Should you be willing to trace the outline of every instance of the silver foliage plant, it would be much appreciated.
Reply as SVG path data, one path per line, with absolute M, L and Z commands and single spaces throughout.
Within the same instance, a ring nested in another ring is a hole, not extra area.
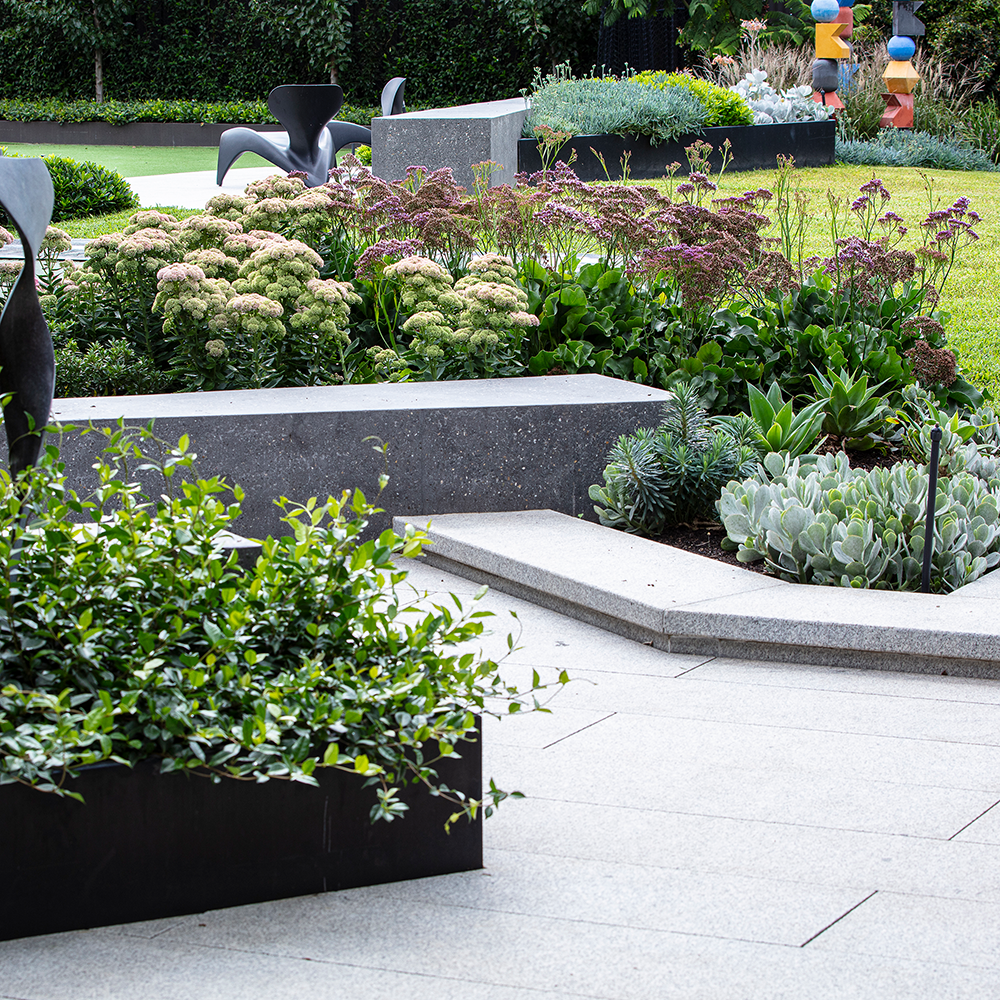
M 825 121 L 831 117 L 832 109 L 812 101 L 812 89 L 807 86 L 794 87 L 782 92 L 778 91 L 767 82 L 767 71 L 757 69 L 749 72 L 734 86 L 730 88 L 746 100 L 754 114 L 754 125 L 806 121 Z
M 730 540 L 738 544 L 737 559 L 746 563 L 765 560 L 769 571 L 790 582 L 912 591 L 920 588 L 929 479 L 927 466 L 909 461 L 869 471 L 851 469 L 847 455 L 843 453 L 801 459 L 775 453 L 766 456 L 756 475 L 741 482 L 730 482 L 716 504 Z M 1000 563 L 1000 459 L 975 442 L 954 442 L 948 458 L 949 476 L 939 479 L 935 507 L 931 586 L 934 592 L 948 592 L 975 580 Z

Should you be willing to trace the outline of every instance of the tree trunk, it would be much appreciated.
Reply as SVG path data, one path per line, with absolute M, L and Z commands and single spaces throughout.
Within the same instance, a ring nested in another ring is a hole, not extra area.
M 103 69 L 103 54 L 99 41 L 95 46 L 95 98 L 98 103 L 103 102 L 104 98 Z M 98 16 L 96 1 L 93 5 L 91 13 L 96 37 L 100 36 L 101 25 Z

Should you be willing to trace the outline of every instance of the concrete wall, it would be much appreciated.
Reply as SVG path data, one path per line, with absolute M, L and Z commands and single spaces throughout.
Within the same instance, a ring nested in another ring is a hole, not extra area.
M 55 400 L 52 415 L 63 424 L 111 426 L 122 416 L 128 425 L 140 426 L 155 418 L 155 434 L 173 444 L 185 433 L 189 434 L 201 476 L 222 475 L 245 490 L 244 512 L 234 528 L 250 538 L 286 533 L 272 500 L 282 495 L 300 501 L 358 486 L 374 501 L 383 460 L 363 438 L 373 434 L 388 443 L 389 484 L 377 503 L 388 511 L 372 525 L 381 531 L 395 515 L 549 509 L 594 520 L 588 486 L 600 481 L 608 450 L 619 435 L 656 422 L 667 392 L 594 374 L 498 380 L 305 388 Z M 92 466 L 103 437 L 67 433 L 61 448 L 72 488 L 89 491 L 97 481 Z M 162 490 L 150 481 L 146 487 L 156 495 Z
M 372 169 L 376 176 L 390 181 L 405 177 L 407 165 L 421 165 L 431 169 L 450 167 L 457 182 L 471 192 L 474 186 L 473 165 L 490 159 L 502 166 L 491 178 L 491 185 L 512 184 L 518 168 L 518 141 L 526 112 L 525 101 L 520 98 L 413 112 L 372 119 Z

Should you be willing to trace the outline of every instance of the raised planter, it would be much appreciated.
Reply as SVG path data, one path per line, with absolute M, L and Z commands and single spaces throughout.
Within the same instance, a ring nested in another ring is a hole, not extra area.
M 119 125 L 103 122 L 62 123 L 51 121 L 36 121 L 28 122 L 0 120 L 0 143 L 14 143 L 158 146 L 218 146 L 222 132 L 235 126 L 231 124 L 136 122 Z M 249 126 L 258 131 L 282 131 L 281 124 L 256 124 Z
M 715 171 L 721 167 L 721 149 L 727 138 L 731 145 L 732 162 L 727 169 L 737 171 L 775 168 L 777 155 L 793 156 L 798 167 L 812 167 L 834 164 L 836 123 L 831 121 L 707 128 L 701 134 L 686 136 L 674 141 L 652 145 L 647 137 L 608 135 L 576 136 L 568 141 L 559 152 L 557 158 L 566 162 L 574 149 L 577 156 L 572 168 L 582 181 L 606 180 L 606 174 L 593 148 L 603 156 L 612 180 L 621 175 L 621 161 L 627 152 L 630 176 L 634 179 L 655 179 L 665 176 L 669 163 L 678 162 L 686 168 L 685 148 L 699 139 L 712 145 L 711 165 Z M 518 171 L 533 173 L 543 169 L 536 140 L 521 138 L 518 143 Z
M 667 393 L 661 389 L 593 374 L 524 378 L 292 388 L 53 400 L 53 418 L 67 424 L 113 427 L 121 417 L 130 426 L 142 426 L 155 417 L 157 436 L 173 442 L 188 433 L 202 474 L 218 474 L 244 487 L 243 513 L 232 528 L 252 538 L 288 533 L 273 499 L 284 495 L 302 503 L 312 496 L 340 495 L 342 488 L 361 487 L 372 499 L 385 461 L 366 438 L 373 435 L 388 443 L 389 484 L 376 503 L 388 512 L 372 518 L 371 531 L 387 528 L 392 514 L 549 508 L 595 518 L 587 487 L 600 479 L 607 452 L 619 436 L 656 422 Z M 60 444 L 70 486 L 88 494 L 99 483 L 92 466 L 103 445 L 103 436 L 68 433 Z M 159 484 L 152 484 L 153 496 L 163 491 Z
M 178 915 L 295 896 L 482 868 L 482 820 L 457 822 L 446 835 L 443 825 L 453 810 L 447 802 L 410 787 L 400 795 L 411 806 L 404 819 L 372 824 L 368 815 L 376 796 L 357 776 L 319 768 L 319 788 L 275 779 L 263 784 L 224 779 L 219 783 L 182 774 L 158 774 L 158 765 L 150 760 L 131 769 L 116 764 L 91 767 L 69 786 L 85 795 L 86 805 L 17 785 L 0 786 L 0 855 L 4 861 L 0 940 Z M 444 760 L 437 766 L 442 781 L 477 798 L 481 795 L 481 743 L 461 743 L 462 758 Z

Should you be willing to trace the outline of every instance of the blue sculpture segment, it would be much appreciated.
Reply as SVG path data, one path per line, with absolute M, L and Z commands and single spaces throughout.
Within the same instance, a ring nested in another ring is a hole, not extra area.
M 55 367 L 51 337 L 43 315 L 35 283 L 35 259 L 51 218 L 54 196 L 50 175 L 43 160 L 0 156 L 0 205 L 19 234 L 24 251 L 24 265 L 0 314 L 0 395 L 12 394 L 10 400 L 3 408 L 4 423 L 8 444 L 9 471 L 14 475 L 35 463 L 41 450 L 43 429 L 48 424 L 54 391 Z
M 220 186 L 231 166 L 243 152 L 254 152 L 287 172 L 300 171 L 306 174 L 306 186 L 313 187 L 326 183 L 338 149 L 351 143 L 370 142 L 370 130 L 352 123 L 331 121 L 343 104 L 343 91 L 339 86 L 328 84 L 279 86 L 269 93 L 268 108 L 284 127 L 286 132 L 261 132 L 245 127 L 226 129 L 220 138 L 217 181 Z

